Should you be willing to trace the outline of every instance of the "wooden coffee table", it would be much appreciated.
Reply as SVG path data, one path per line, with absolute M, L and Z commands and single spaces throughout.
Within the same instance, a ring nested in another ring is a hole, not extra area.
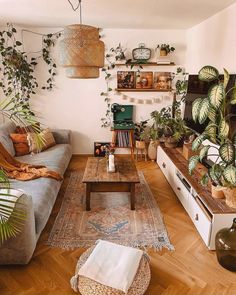
M 104 158 L 98 158 L 92 157 L 88 158 L 82 182 L 86 184 L 86 210 L 89 211 L 90 209 L 90 196 L 91 192 L 130 192 L 131 210 L 135 210 L 135 184 L 140 182 L 136 167 L 134 162 L 131 157 L 122 156 L 122 157 L 115 156 L 116 172 L 112 173 L 107 172 L 107 160 Z

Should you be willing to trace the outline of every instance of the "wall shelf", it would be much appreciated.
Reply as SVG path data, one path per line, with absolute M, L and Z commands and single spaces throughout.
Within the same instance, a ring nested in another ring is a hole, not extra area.
M 162 90 L 150 88 L 144 89 L 146 88 L 135 89 L 137 88 L 115 88 L 115 91 L 120 92 L 169 92 L 173 91 L 171 89 L 169 90 Z
M 159 64 L 161 63 L 157 64 L 156 62 L 138 63 L 132 62 L 127 64 L 118 63 L 114 65 L 117 66 L 132 66 L 130 65 L 136 66 L 140 66 L 138 65 L 145 66 L 174 66 L 175 64 L 176 63 L 172 62 L 169 64 L 165 64 L 167 63 Z

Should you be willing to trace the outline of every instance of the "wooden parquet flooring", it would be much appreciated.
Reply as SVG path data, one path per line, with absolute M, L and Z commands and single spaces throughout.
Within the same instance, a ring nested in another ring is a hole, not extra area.
M 173 192 L 156 163 L 144 162 L 137 162 L 137 169 L 142 170 L 163 214 L 165 223 L 172 243 L 175 247 L 175 251 L 171 252 L 166 250 L 159 252 L 149 251 L 151 258 L 151 268 L 152 276 L 150 285 L 145 295 L 236 295 L 236 274 L 223 269 L 217 262 L 214 251 L 209 251 L 204 244 L 187 214 Z M 60 207 L 68 179 L 71 170 L 80 169 L 84 169 L 87 158 L 86 156 L 74 156 L 65 175 L 65 179 L 48 223 L 39 240 L 33 257 L 30 263 L 26 266 L 4 266 L 0 267 L 0 295 L 45 295 L 49 294 L 62 295 L 66 295 L 75 294 L 70 287 L 69 282 L 70 277 L 73 275 L 77 259 L 85 249 L 79 249 L 71 251 L 67 251 L 57 248 L 51 248 L 45 245 L 47 238 Z

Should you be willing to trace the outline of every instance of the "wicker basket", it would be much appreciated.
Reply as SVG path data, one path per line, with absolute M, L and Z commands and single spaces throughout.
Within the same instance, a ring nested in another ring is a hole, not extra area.
M 151 275 L 148 258 L 144 254 L 141 259 L 139 267 L 137 273 L 131 286 L 127 294 L 128 295 L 143 295 L 147 289 L 150 283 Z M 124 292 L 101 284 L 91 279 L 81 276 L 78 279 L 77 288 L 79 292 L 83 295 L 124 295 Z M 76 275 L 83 264 L 84 264 L 93 250 L 95 246 L 93 246 L 83 253 L 80 257 L 77 264 L 75 273 Z

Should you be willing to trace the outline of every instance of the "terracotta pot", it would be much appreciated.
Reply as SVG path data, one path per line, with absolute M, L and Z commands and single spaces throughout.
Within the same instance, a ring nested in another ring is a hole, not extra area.
M 140 141 L 136 140 L 135 143 L 136 148 L 139 149 L 145 149 L 146 148 L 146 144 L 145 141 Z
M 157 154 L 157 147 L 159 144 L 160 143 L 159 140 L 151 140 L 148 147 L 148 156 L 152 161 L 156 160 Z
M 226 198 L 226 203 L 229 207 L 236 208 L 236 187 L 231 187 L 233 188 L 225 188 L 224 190 L 224 194 Z
M 211 185 L 211 189 L 212 197 L 217 199 L 221 199 L 225 198 L 224 192 L 223 189 L 220 189 L 215 186 L 216 185 Z
M 160 56 L 167 56 L 167 51 L 164 49 L 160 49 Z
M 168 148 L 173 148 L 177 147 L 178 143 L 174 138 L 170 136 L 171 137 L 166 137 L 165 140 L 165 146 Z

